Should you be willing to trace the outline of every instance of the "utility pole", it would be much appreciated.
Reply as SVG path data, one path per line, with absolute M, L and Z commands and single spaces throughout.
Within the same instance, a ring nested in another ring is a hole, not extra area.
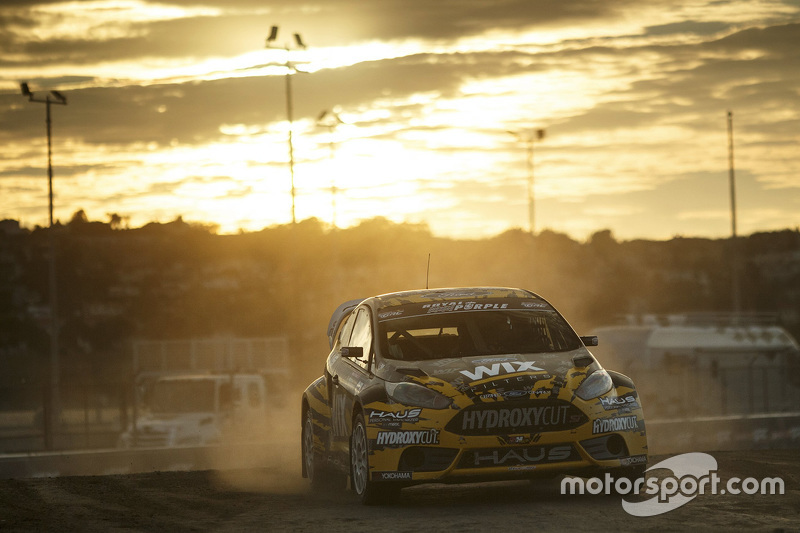
M 537 129 L 535 130 L 517 132 L 513 131 L 507 131 L 516 137 L 519 141 L 524 143 L 526 147 L 527 188 L 529 233 L 535 236 L 535 209 L 534 186 L 534 140 L 542 140 L 545 136 L 545 129 Z
M 337 125 L 344 123 L 335 111 L 324 110 L 317 118 L 317 125 L 328 128 L 329 132 L 329 158 L 332 163 L 335 157 L 335 152 L 334 131 Z M 337 191 L 335 175 L 331 168 L 331 188 L 332 225 L 336 229 L 336 195 Z

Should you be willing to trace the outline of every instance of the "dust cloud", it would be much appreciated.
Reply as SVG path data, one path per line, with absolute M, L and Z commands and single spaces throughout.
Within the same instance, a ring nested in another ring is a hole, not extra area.
M 288 494 L 300 494 L 308 491 L 308 483 L 301 475 L 300 414 L 299 401 L 286 406 L 271 408 L 266 420 L 262 418 L 245 418 L 237 420 L 220 445 L 208 449 L 208 464 L 214 472 L 215 479 L 221 488 L 253 492 L 262 492 Z M 301 396 L 298 391 L 292 398 Z
M 791 448 L 800 446 L 800 390 L 792 368 L 798 355 L 794 350 L 737 349 L 692 347 L 688 349 L 667 351 L 645 346 L 644 342 L 625 344 L 614 338 L 612 331 L 601 329 L 592 333 L 598 334 L 600 346 L 590 349 L 605 368 L 625 374 L 634 381 L 645 417 L 650 455 L 673 454 L 697 451 L 720 451 Z M 765 339 L 764 331 L 749 327 L 736 332 L 741 339 Z M 726 331 L 721 326 L 707 330 L 706 335 Z M 682 343 L 689 334 L 679 331 Z

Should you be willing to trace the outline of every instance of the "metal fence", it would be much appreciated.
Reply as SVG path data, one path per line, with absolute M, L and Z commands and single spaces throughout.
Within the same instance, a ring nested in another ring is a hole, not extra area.
M 785 368 L 765 366 L 742 366 L 716 369 L 700 369 L 685 367 L 678 369 L 640 370 L 629 374 L 636 383 L 648 421 L 700 418 L 704 417 L 790 413 L 800 412 L 800 387 Z M 110 448 L 116 447 L 120 433 L 126 429 L 135 414 L 132 399 L 133 383 L 121 381 L 99 383 L 61 383 L 59 403 L 60 409 L 59 425 L 52 429 L 53 450 L 66 450 Z M 49 406 L 50 387 L 45 384 L 0 387 L 0 453 L 32 452 L 45 450 L 46 420 L 45 406 Z
M 55 404 L 60 413 L 56 426 L 51 429 L 54 450 L 112 448 L 116 446 L 120 432 L 128 426 L 131 384 L 122 382 L 84 383 L 61 383 L 58 400 Z M 50 408 L 50 386 L 45 384 L 31 384 L 0 387 L 0 453 L 32 452 L 45 450 L 47 429 L 45 425 L 48 418 L 46 410 Z
M 288 341 L 283 337 L 263 337 L 261 338 L 212 338 L 169 340 L 138 340 L 132 343 L 133 367 L 134 374 L 177 372 L 209 372 L 254 371 L 264 375 L 287 375 L 289 370 Z
M 638 370 L 629 374 L 636 384 L 647 418 L 652 419 L 761 414 L 766 413 L 786 413 L 800 411 L 800 384 L 792 379 L 786 368 L 779 366 L 737 366 L 717 369 L 684 367 L 677 369 Z

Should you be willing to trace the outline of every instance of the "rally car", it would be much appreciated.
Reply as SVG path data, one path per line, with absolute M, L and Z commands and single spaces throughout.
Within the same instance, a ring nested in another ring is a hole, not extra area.
M 344 303 L 332 315 L 328 330 L 331 350 L 323 374 L 304 391 L 302 398 L 302 474 L 314 485 L 330 486 L 330 480 L 349 476 L 350 486 L 365 504 L 381 503 L 406 486 L 428 482 L 459 482 L 576 475 L 593 476 L 606 472 L 629 479 L 643 475 L 647 461 L 647 442 L 642 407 L 633 382 L 624 375 L 603 369 L 586 346 L 597 345 L 597 337 L 579 337 L 557 310 L 543 298 L 524 289 L 480 288 L 428 289 L 388 294 Z

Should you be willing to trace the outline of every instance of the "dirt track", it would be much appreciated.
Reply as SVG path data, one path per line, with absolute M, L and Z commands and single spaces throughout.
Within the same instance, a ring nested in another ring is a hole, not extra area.
M 800 531 L 800 454 L 797 449 L 772 451 L 722 452 L 711 454 L 718 460 L 718 472 L 723 481 L 732 476 L 760 478 L 778 476 L 785 480 L 785 495 L 704 495 L 667 514 L 645 518 L 632 517 L 622 509 L 620 496 L 562 496 L 554 486 L 532 487 L 525 482 L 424 486 L 406 489 L 395 504 L 382 507 L 362 507 L 349 492 L 313 494 L 299 477 L 297 463 L 268 468 L 222 472 L 209 471 L 11 480 L 0 481 L 0 531 L 324 531 L 469 531 L 534 529 L 538 531 L 683 530 Z M 651 458 L 651 464 L 663 458 Z

